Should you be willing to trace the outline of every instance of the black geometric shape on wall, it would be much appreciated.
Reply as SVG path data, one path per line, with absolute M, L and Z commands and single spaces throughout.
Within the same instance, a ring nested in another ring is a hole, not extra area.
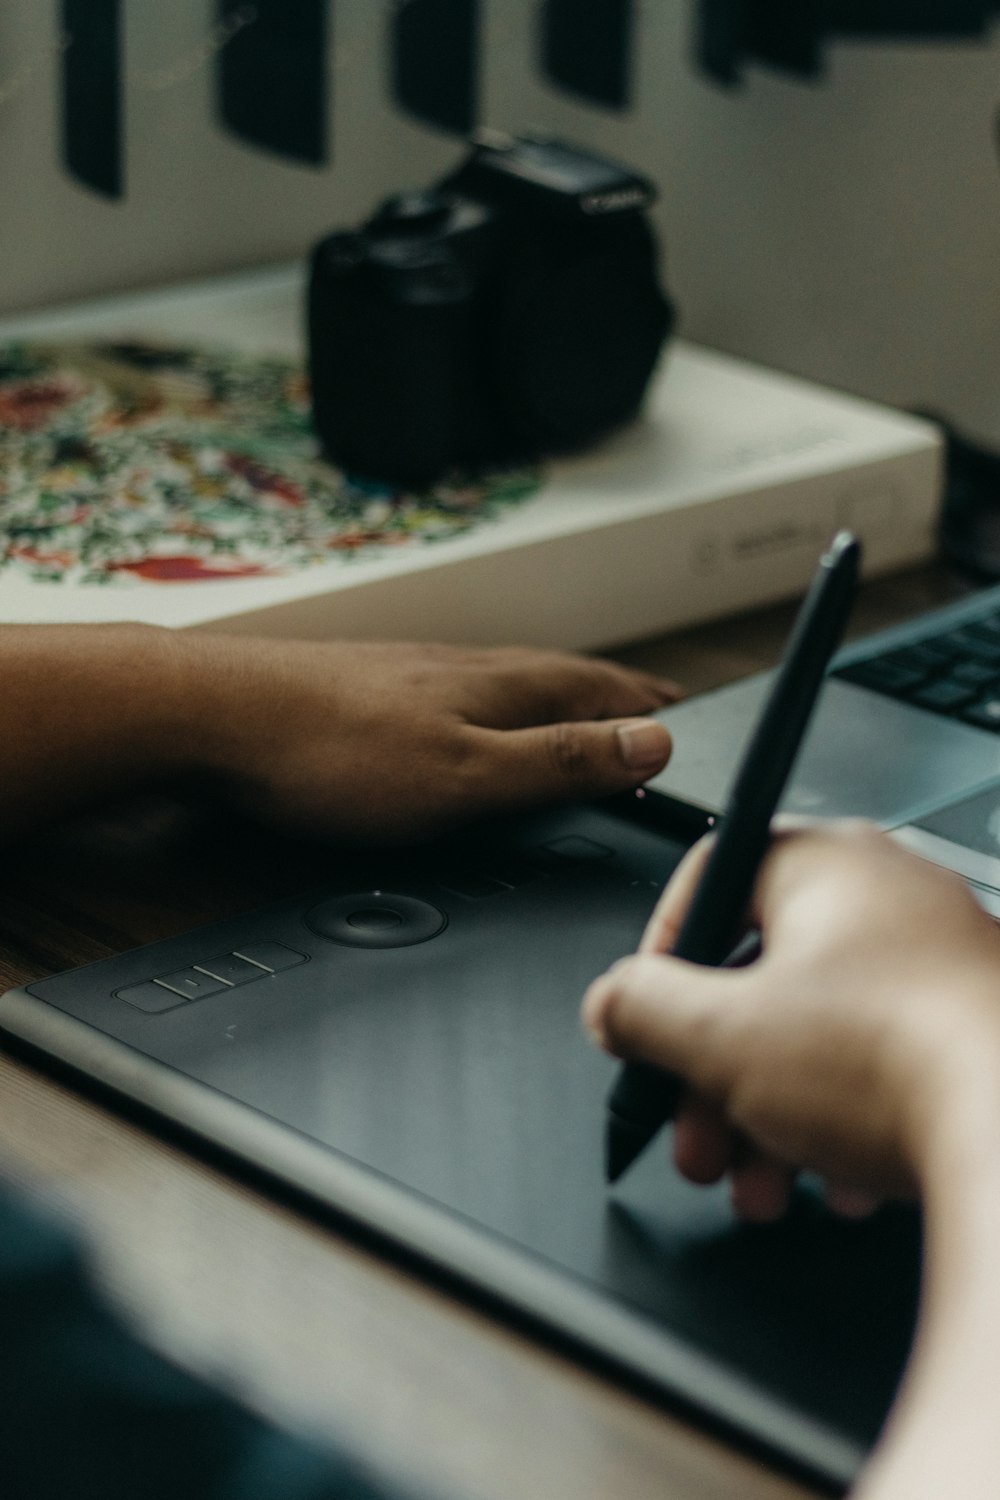
M 67 43 L 62 55 L 62 96 L 61 125 L 62 159 L 67 170 L 90 189 L 116 200 L 124 195 L 123 166 L 121 64 L 122 46 L 120 0 L 61 0 L 61 24 Z
M 700 69 L 719 82 L 732 85 L 741 81 L 744 63 L 759 63 L 804 78 L 816 78 L 823 73 L 827 42 L 840 37 L 871 40 L 972 41 L 985 38 L 1000 11 L 998 0 L 793 0 L 697 0 L 695 27 L 695 56 Z
M 826 0 L 827 29 L 833 35 L 863 36 L 974 39 L 983 38 L 1000 10 L 994 0 Z
M 562 88 L 590 102 L 621 110 L 627 109 L 631 102 L 634 13 L 633 0 L 545 0 L 541 17 L 541 42 L 543 66 L 548 77 Z
M 390 40 L 393 96 L 403 108 L 425 122 L 453 134 L 465 136 L 475 129 L 478 119 L 479 63 L 479 0 L 406 0 L 393 19 Z
M 328 127 L 328 35 L 332 25 L 328 12 L 333 0 L 255 0 L 252 6 L 243 7 L 234 0 L 216 0 L 219 25 L 231 27 L 245 8 L 252 18 L 232 35 L 215 60 L 219 116 L 227 129 L 249 144 L 302 163 L 321 167 L 329 158 Z

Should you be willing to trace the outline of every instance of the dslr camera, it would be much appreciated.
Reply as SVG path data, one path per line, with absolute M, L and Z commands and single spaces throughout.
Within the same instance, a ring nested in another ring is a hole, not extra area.
M 619 164 L 552 140 L 493 136 L 479 139 L 459 167 L 427 190 L 391 197 L 357 230 L 332 234 L 312 252 L 308 301 L 308 337 L 314 423 L 327 457 L 352 474 L 416 489 L 454 473 L 467 475 L 585 448 L 635 416 L 675 313 L 659 281 L 657 243 L 645 212 L 656 196 L 650 183 Z

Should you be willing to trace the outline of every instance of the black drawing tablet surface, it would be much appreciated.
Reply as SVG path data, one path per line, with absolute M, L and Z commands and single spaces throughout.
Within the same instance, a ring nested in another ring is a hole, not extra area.
M 750 1229 L 733 1221 L 724 1189 L 699 1190 L 679 1180 L 659 1142 L 610 1193 L 601 1178 L 604 1101 L 616 1067 L 581 1034 L 578 1003 L 590 978 L 635 946 L 660 886 L 683 851 L 683 842 L 607 810 L 577 808 L 523 820 L 418 859 L 389 856 L 357 862 L 356 879 L 13 991 L 0 1002 L 0 1028 L 455 1275 L 465 1283 L 820 1480 L 847 1483 L 879 1431 L 908 1351 L 916 1299 L 919 1253 L 916 1215 L 886 1210 L 867 1224 L 839 1222 L 806 1193 L 782 1226 Z

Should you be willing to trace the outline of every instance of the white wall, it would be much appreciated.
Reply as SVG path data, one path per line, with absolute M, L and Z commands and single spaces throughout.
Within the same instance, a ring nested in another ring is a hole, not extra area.
M 635 112 L 625 116 L 577 105 L 541 82 L 534 63 L 532 0 L 486 0 L 488 36 L 485 120 L 501 126 L 551 128 L 602 147 L 648 169 L 663 185 L 659 217 L 668 250 L 669 275 L 689 337 L 895 403 L 932 405 L 1000 442 L 1000 176 L 992 121 L 1000 99 L 1000 34 L 988 45 L 834 45 L 822 88 L 752 70 L 742 91 L 731 94 L 696 76 L 689 65 L 692 0 L 644 0 Z M 223 134 L 213 121 L 210 70 L 203 66 L 169 89 L 151 88 L 149 73 L 196 52 L 212 20 L 208 0 L 127 0 L 128 197 L 111 204 L 72 182 L 59 167 L 56 111 L 55 0 L 7 0 L 0 11 L 0 91 L 25 63 L 35 71 L 30 84 L 0 104 L 0 306 L 9 309 L 298 254 L 324 230 L 357 219 L 384 191 L 425 180 L 455 157 L 456 143 L 401 116 L 390 104 L 380 52 L 386 17 L 398 0 L 339 0 L 335 6 L 334 161 L 324 172 L 270 158 Z
M 665 234 L 670 280 L 682 306 L 684 332 L 706 343 L 897 404 L 934 406 L 1000 442 L 1000 170 L 993 119 L 1000 103 L 1000 30 L 989 45 L 833 45 L 826 82 L 818 86 L 751 69 L 741 90 L 730 93 L 697 76 L 689 65 L 691 4 L 646 2 L 637 113 L 626 119 L 596 121 L 593 113 L 548 106 L 544 115 L 580 136 L 601 142 L 655 172 L 663 189 L 660 221 Z
M 48 301 L 296 255 L 322 232 L 355 219 L 402 176 L 423 177 L 452 161 L 456 145 L 405 120 L 390 107 L 379 58 L 387 5 L 371 0 L 341 0 L 336 6 L 336 47 L 332 94 L 335 159 L 328 171 L 291 163 L 247 146 L 219 128 L 214 118 L 211 66 L 194 66 L 185 80 L 162 89 L 150 77 L 174 63 L 193 62 L 210 31 L 215 0 L 126 0 L 126 199 L 112 203 L 73 181 L 60 167 L 55 0 L 5 0 L 0 9 L 0 87 L 26 58 L 35 71 L 31 86 L 0 107 L 0 304 L 5 310 L 43 305 Z

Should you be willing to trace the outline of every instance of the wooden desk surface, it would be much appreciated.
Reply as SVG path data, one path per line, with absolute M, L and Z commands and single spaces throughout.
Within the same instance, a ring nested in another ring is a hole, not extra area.
M 811 1493 L 686 1423 L 511 1331 L 349 1240 L 313 1224 L 12 1059 L 0 1056 L 1 1172 L 11 1180 L 47 1192 L 85 1228 L 106 1286 L 152 1339 L 276 1418 L 348 1440 L 382 1470 L 470 1500 L 619 1500 L 724 1500 L 774 1500 Z M 5 988 L 291 893 L 328 872 L 337 852 L 304 847 L 165 802 L 131 807 L 63 829 L 15 858 L 0 879 L 0 984 Z M 779 651 L 794 607 L 782 606 L 613 653 L 623 660 L 670 673 L 697 692 L 771 664 Z M 931 565 L 866 586 L 856 612 L 854 632 L 876 629 L 953 597 L 961 586 Z

